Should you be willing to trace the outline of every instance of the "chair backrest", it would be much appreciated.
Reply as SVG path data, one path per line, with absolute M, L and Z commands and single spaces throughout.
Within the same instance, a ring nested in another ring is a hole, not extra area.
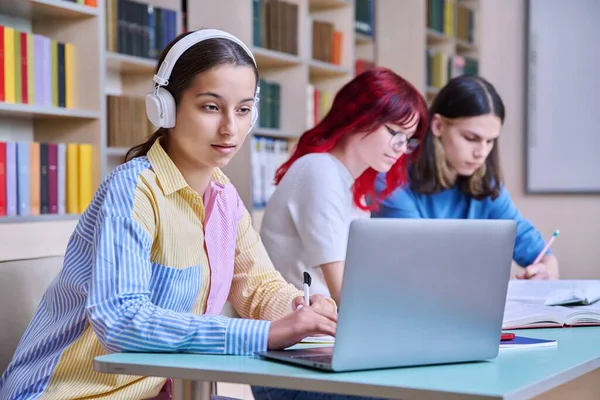
M 63 256 L 50 257 L 11 261 L 0 261 L 0 318 L 1 322 L 0 327 L 0 375 L 6 368 L 11 360 L 19 341 L 37 308 L 43 294 L 50 283 L 57 275 L 62 267 Z M 230 317 L 240 317 L 229 303 L 226 303 L 221 314 Z
M 5 370 L 12 357 L 20 339 L 34 314 L 45 290 L 58 273 L 62 267 L 63 257 L 52 257 L 0 262 L 0 317 L 2 322 L 0 326 L 0 373 Z

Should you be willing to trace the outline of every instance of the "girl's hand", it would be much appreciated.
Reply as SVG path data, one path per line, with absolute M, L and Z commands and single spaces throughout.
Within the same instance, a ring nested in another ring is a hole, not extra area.
M 337 325 L 337 313 L 328 310 L 316 308 L 311 305 L 300 308 L 280 319 L 271 323 L 268 340 L 268 350 L 281 350 L 296 344 L 306 337 L 313 336 L 324 335 L 335 336 Z

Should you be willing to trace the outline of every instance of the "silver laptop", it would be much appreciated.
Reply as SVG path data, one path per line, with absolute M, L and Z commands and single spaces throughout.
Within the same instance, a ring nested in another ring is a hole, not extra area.
M 346 371 L 478 361 L 493 359 L 498 355 L 502 323 L 516 234 L 516 222 L 511 220 L 386 219 L 355 219 L 350 228 L 335 342 L 334 346 L 259 352 L 261 357 L 332 371 Z

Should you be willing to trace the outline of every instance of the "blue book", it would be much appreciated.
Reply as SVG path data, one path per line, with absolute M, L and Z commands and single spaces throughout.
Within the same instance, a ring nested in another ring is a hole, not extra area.
M 505 349 L 530 348 L 551 347 L 557 346 L 557 340 L 551 340 L 534 338 L 519 336 L 515 336 L 515 338 L 509 341 L 502 341 L 500 344 L 500 350 Z

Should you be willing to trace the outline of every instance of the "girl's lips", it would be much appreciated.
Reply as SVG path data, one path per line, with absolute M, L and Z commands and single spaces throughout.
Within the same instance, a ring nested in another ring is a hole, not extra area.
M 215 150 L 223 154 L 229 154 L 233 152 L 236 146 L 232 145 L 211 145 Z

